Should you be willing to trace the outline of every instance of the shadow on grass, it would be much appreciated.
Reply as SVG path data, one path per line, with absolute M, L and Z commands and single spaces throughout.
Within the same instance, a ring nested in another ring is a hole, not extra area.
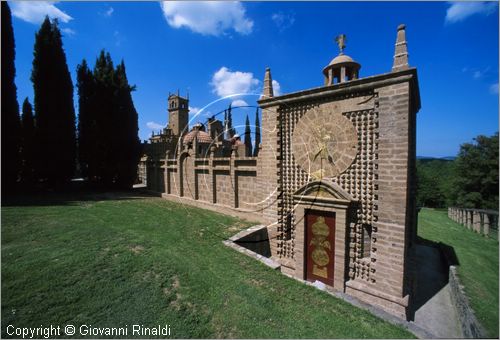
M 135 188 L 127 190 L 110 190 L 98 189 L 81 186 L 73 186 L 61 190 L 39 189 L 35 191 L 27 192 L 21 190 L 13 194 L 1 196 L 1 207 L 26 206 L 43 206 L 66 205 L 78 205 L 78 202 L 87 201 L 125 200 L 134 200 L 162 196 L 159 194 L 154 194 L 145 190 L 145 188 Z
M 415 274 L 414 291 L 410 315 L 410 319 L 414 320 L 415 312 L 417 311 L 438 293 L 442 289 L 448 284 L 449 278 L 449 267 L 459 265 L 459 262 L 453 247 L 440 242 L 436 242 L 418 237 L 415 252 L 413 265 Z

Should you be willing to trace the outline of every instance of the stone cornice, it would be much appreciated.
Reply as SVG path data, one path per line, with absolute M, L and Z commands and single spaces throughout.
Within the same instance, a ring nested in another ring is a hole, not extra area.
M 272 106 L 283 105 L 290 105 L 300 101 L 309 100 L 313 100 L 317 98 L 332 95 L 332 96 L 356 93 L 381 87 L 408 81 L 410 84 L 410 89 L 413 105 L 416 112 L 420 109 L 420 98 L 417 73 L 416 67 L 394 72 L 389 72 L 384 74 L 362 78 L 328 86 L 323 86 L 270 98 L 265 98 L 258 101 L 259 106 L 264 109 Z

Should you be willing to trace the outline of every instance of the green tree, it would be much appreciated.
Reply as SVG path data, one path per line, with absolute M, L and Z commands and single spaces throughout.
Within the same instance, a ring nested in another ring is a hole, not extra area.
M 445 196 L 443 191 L 441 187 L 441 179 L 433 169 L 433 168 L 428 166 L 428 164 L 417 162 L 417 206 L 424 207 L 431 207 L 435 208 L 444 207 L 445 203 Z
M 1 134 L 2 182 L 2 192 L 9 192 L 13 190 L 17 182 L 19 170 L 20 119 L 19 114 L 19 106 L 17 100 L 17 89 L 14 81 L 16 72 L 14 63 L 15 57 L 15 44 L 10 9 L 6 1 L 2 1 L 1 6 Z
M 254 157 L 257 157 L 259 152 L 259 148 L 261 141 L 260 121 L 259 120 L 259 108 L 257 107 L 255 115 L 255 142 L 253 154 Z
M 95 180 L 100 184 L 108 187 L 112 186 L 114 179 L 115 166 L 112 162 L 114 156 L 113 153 L 115 143 L 113 142 L 114 127 L 122 122 L 113 122 L 114 115 L 113 112 L 115 87 L 114 82 L 114 66 L 110 54 L 102 50 L 96 61 L 93 73 L 95 84 L 95 95 L 93 99 L 93 106 L 95 110 L 95 129 L 94 133 L 95 137 L 95 146 L 93 160 L 95 166 L 96 176 Z
M 36 143 L 37 147 L 35 165 L 35 171 L 38 177 L 52 185 L 62 184 L 69 181 L 74 174 L 76 153 L 75 116 L 73 98 L 73 85 L 67 64 L 57 20 L 51 21 L 46 17 L 35 37 L 33 68 L 31 78 L 34 88 L 34 101 L 36 128 Z
M 95 102 L 94 98 L 95 94 L 94 78 L 92 72 L 89 68 L 85 59 L 83 59 L 81 64 L 77 66 L 77 85 L 79 101 L 78 128 L 78 155 L 81 174 L 82 176 L 91 180 L 95 179 L 96 175 L 95 163 L 93 159 L 98 151 L 96 147 L 96 115 L 97 111 L 94 107 Z
M 251 131 L 250 124 L 248 114 L 246 116 L 245 130 L 244 134 L 245 154 L 246 157 L 251 157 L 252 155 L 252 150 Z
M 451 190 L 453 186 L 453 180 L 455 171 L 454 162 L 450 160 L 442 159 L 417 159 L 417 205 L 429 207 L 445 207 L 451 205 Z
M 115 179 L 115 185 L 121 188 L 131 188 L 135 181 L 137 176 L 137 166 L 140 159 L 141 151 L 141 146 L 138 134 L 138 114 L 134 105 L 131 93 L 135 90 L 135 86 L 130 86 L 127 78 L 125 65 L 123 59 L 115 71 L 115 85 L 114 122 L 119 122 L 115 130 L 116 136 L 113 140 L 114 151 L 113 153 L 116 166 Z
M 21 171 L 21 181 L 27 184 L 33 184 L 36 178 L 34 170 L 34 162 L 36 154 L 35 125 L 32 107 L 27 97 L 23 102 L 22 113 L 22 118 L 21 120 L 22 124 L 21 137 L 22 135 L 21 144 L 21 158 L 22 162 Z
M 137 167 L 140 157 L 140 141 L 138 137 L 138 115 L 131 94 L 136 88 L 130 85 L 127 78 L 125 65 L 123 60 L 115 69 L 110 54 L 103 50 L 97 59 L 92 73 L 85 60 L 77 67 L 79 104 L 79 153 L 82 170 L 92 183 L 107 187 L 131 188 L 137 176 Z
M 456 176 L 454 180 L 453 200 L 456 206 L 468 208 L 498 209 L 499 161 L 499 151 L 498 132 L 490 137 L 480 135 L 475 138 L 473 143 L 465 143 L 461 145 L 459 155 L 455 161 L 456 171 Z

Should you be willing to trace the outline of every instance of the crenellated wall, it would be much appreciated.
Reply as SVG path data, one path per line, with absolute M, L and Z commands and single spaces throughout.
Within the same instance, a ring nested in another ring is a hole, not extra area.
M 149 190 L 161 193 L 167 198 L 177 198 L 188 201 L 192 204 L 205 207 L 212 206 L 219 207 L 226 212 L 231 211 L 237 212 L 239 216 L 268 223 L 272 223 L 272 216 L 270 218 L 268 193 L 264 191 L 265 184 L 262 180 L 264 174 L 262 157 L 233 157 L 219 157 L 195 158 L 191 149 L 183 152 L 175 159 L 146 160 L 145 165 L 148 178 L 147 186 Z

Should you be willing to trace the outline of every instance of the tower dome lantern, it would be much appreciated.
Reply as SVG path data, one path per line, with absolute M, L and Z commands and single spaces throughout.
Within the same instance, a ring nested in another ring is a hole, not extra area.
M 359 75 L 359 70 L 361 67 L 361 65 L 353 60 L 350 56 L 344 54 L 343 50 L 345 49 L 346 36 L 343 34 L 341 34 L 336 37 L 335 42 L 338 44 L 340 51 L 339 55 L 334 58 L 323 70 L 323 72 L 325 79 L 325 86 L 330 85 L 341 83 L 351 80 L 358 79 Z

